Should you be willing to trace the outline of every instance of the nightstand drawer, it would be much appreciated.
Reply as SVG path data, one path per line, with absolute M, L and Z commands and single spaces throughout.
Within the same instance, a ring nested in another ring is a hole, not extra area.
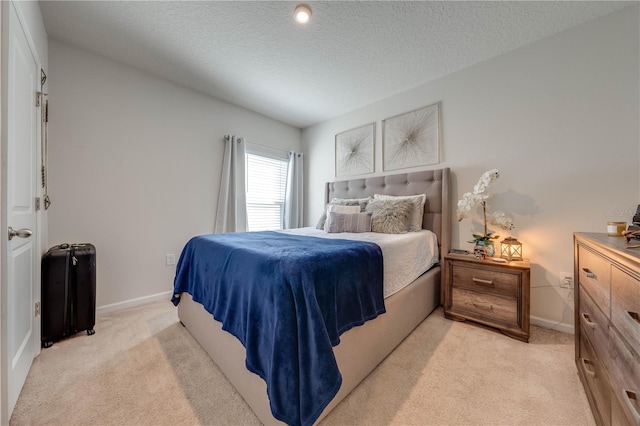
M 482 268 L 471 266 L 453 264 L 453 287 L 457 288 L 470 290 L 513 298 L 515 299 L 518 294 L 518 287 L 519 273 L 510 273 L 499 270 L 490 269 L 483 265 Z
M 490 294 L 484 294 L 460 288 L 454 286 L 452 290 L 452 308 L 455 310 L 463 310 L 473 314 L 478 317 L 486 317 L 495 320 L 503 321 L 512 324 L 517 324 L 518 317 L 517 312 L 517 304 L 515 300 L 502 297 Z

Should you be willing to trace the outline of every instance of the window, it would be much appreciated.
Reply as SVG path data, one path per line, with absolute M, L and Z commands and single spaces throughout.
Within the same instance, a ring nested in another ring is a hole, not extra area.
M 246 183 L 247 215 L 248 231 L 277 230 L 283 229 L 285 196 L 288 161 L 285 153 L 275 153 L 247 145 L 246 162 L 246 170 L 247 176 Z

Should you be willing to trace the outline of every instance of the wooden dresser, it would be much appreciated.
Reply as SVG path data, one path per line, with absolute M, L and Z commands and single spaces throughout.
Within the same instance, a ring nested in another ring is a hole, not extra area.
M 498 263 L 489 258 L 482 260 L 476 259 L 473 254 L 451 254 L 445 255 L 444 312 L 446 318 L 460 321 L 469 320 L 481 323 L 499 329 L 502 333 L 528 343 L 530 327 L 529 309 L 530 287 L 530 265 L 528 261 L 513 261 L 505 263 Z
M 596 421 L 599 425 L 640 425 L 640 249 L 626 249 L 627 243 L 623 237 L 613 237 L 603 233 L 574 233 L 574 274 L 577 284 L 575 288 L 575 320 L 576 362 L 578 373 L 584 387 Z M 640 244 L 640 240 L 632 240 L 630 244 Z

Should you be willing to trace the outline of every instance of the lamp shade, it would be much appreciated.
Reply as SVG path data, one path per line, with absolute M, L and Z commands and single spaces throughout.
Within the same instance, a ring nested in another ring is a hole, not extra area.
M 508 237 L 501 242 L 501 257 L 506 259 L 510 261 L 515 260 L 521 261 L 523 258 L 522 244 L 516 238 Z

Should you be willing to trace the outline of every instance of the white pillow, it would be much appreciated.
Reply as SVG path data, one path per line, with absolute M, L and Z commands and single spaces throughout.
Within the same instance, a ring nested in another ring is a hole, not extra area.
M 329 204 L 326 211 L 327 215 L 331 212 L 349 214 L 361 213 L 361 207 L 358 205 L 349 206 L 347 205 Z M 325 221 L 324 228 L 325 231 L 328 231 L 328 221 Z
M 426 200 L 426 195 L 422 194 L 407 196 L 397 196 L 378 194 L 374 194 L 374 199 L 379 200 L 410 200 L 413 207 L 409 219 L 409 232 L 416 232 L 422 229 L 423 216 L 424 212 L 424 207 Z

